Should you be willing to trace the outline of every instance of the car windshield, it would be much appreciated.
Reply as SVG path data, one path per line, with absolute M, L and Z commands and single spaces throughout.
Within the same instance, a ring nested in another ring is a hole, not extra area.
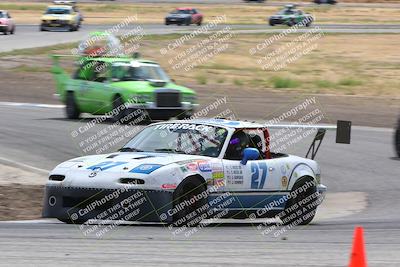
M 170 13 L 172 14 L 190 14 L 190 10 L 175 10 Z
M 70 9 L 64 8 L 48 8 L 46 12 L 46 14 L 61 14 L 59 15 L 66 14 L 70 14 Z
M 159 65 L 153 64 L 120 64 L 118 63 L 113 65 L 112 70 L 112 75 L 113 79 L 116 79 L 120 81 L 133 81 L 148 80 L 152 80 L 169 81 L 170 80 L 168 76 Z
M 127 143 L 120 151 L 136 151 L 153 152 L 168 153 L 181 154 L 198 155 L 214 157 L 218 157 L 225 141 L 228 131 L 224 128 L 198 124 L 184 123 L 165 123 L 147 127 Z
M 293 14 L 295 10 L 290 8 L 285 8 L 287 9 L 284 9 L 278 12 L 279 15 L 288 15 Z

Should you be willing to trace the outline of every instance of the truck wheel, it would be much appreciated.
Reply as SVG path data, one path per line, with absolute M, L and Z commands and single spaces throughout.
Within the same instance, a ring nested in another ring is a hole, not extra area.
M 399 120 L 396 132 L 395 133 L 395 145 L 398 157 L 400 157 L 400 120 Z
M 295 223 L 297 225 L 306 225 L 310 223 L 313 219 L 315 215 L 317 206 L 315 202 L 319 200 L 318 199 L 315 183 L 310 177 L 305 177 L 298 180 L 293 187 L 291 192 L 292 194 L 297 193 L 295 197 L 288 200 L 285 207 L 283 214 L 280 218 L 284 225 Z M 305 190 L 301 190 L 302 186 Z
M 184 180 L 176 189 L 174 192 L 173 205 L 174 203 L 174 210 L 177 211 L 173 216 L 174 226 L 195 226 L 199 224 L 202 218 L 204 218 L 207 212 L 207 197 L 204 197 L 207 187 L 205 183 L 201 181 L 201 179 L 197 177 L 189 177 Z M 190 202 L 190 205 L 185 204 Z
M 115 112 L 113 118 L 111 119 L 115 122 L 121 122 L 121 121 L 127 114 L 127 110 L 124 106 L 124 104 L 123 100 L 121 96 L 117 96 L 114 98 L 113 105 L 113 112 Z
M 66 114 L 68 119 L 78 119 L 80 115 L 80 112 L 76 103 L 73 92 L 68 92 L 66 98 Z

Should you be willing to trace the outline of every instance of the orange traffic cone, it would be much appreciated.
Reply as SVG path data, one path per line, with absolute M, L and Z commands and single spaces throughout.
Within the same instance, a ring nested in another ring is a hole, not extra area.
M 365 252 L 365 248 L 363 234 L 363 228 L 361 227 L 357 227 L 355 228 L 354 237 L 352 250 L 349 267 L 367 267 L 367 264 Z

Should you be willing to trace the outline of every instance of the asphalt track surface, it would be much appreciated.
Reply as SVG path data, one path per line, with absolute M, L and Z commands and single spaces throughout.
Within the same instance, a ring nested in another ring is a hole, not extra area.
M 334 132 L 328 132 L 317 158 L 321 165 L 323 183 L 328 186 L 331 195 L 349 192 L 341 201 L 350 208 L 357 199 L 356 195 L 362 192 L 366 197 L 364 209 L 351 211 L 346 216 L 337 210 L 333 210 L 333 216 L 318 218 L 309 226 L 295 228 L 275 236 L 271 234 L 264 236 L 253 224 L 213 224 L 188 237 L 173 234 L 170 230 L 161 225 L 142 225 L 118 226 L 100 239 L 84 236 L 76 225 L 67 225 L 52 221 L 0 222 L 0 265 L 49 266 L 59 265 L 66 266 L 78 264 L 82 266 L 209 266 L 304 266 L 344 266 L 348 264 L 354 226 L 361 225 L 365 227 L 365 237 L 369 266 L 400 266 L 400 219 L 398 195 L 400 187 L 399 177 L 400 169 L 399 160 L 393 156 L 393 129 L 363 127 L 354 127 L 352 135 L 352 145 L 334 144 Z M 78 121 L 64 120 L 64 109 L 55 106 L 43 107 L 27 105 L 13 106 L 0 104 L 0 157 L 46 170 L 67 159 L 82 155 L 82 151 L 78 147 L 70 134 L 74 130 L 86 125 L 88 118 Z M 288 151 L 300 155 L 304 155 L 309 139 Z M 92 134 L 109 125 L 107 121 L 90 129 L 87 134 Z
M 0 35 L 0 52 L 7 52 L 15 49 L 19 49 L 48 46 L 65 43 L 76 42 L 80 41 L 92 31 L 102 31 L 111 29 L 114 25 L 83 25 L 79 32 L 54 31 L 50 32 L 39 32 L 39 25 L 17 25 L 16 35 Z M 380 25 L 375 25 L 339 24 L 314 24 L 311 28 L 301 27 L 296 31 L 302 33 L 310 30 L 315 27 L 325 33 L 400 33 L 400 25 L 395 24 L 389 25 L 384 24 Z M 184 34 L 189 33 L 198 28 L 198 26 L 180 26 L 172 25 L 168 26 L 161 24 L 144 24 L 139 26 L 142 26 L 144 35 L 156 35 L 178 33 Z M 289 28 L 284 26 L 280 27 L 272 27 L 266 24 L 264 25 L 230 25 L 231 31 L 237 34 L 244 33 L 279 33 Z M 122 35 L 140 25 L 130 24 L 132 28 L 126 27 L 120 29 L 116 34 Z M 216 30 L 226 27 L 227 25 L 221 24 L 214 28 Z

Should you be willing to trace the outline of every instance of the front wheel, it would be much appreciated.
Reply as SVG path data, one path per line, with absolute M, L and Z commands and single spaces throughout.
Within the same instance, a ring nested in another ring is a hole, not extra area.
M 189 177 L 184 180 L 177 188 L 174 193 L 174 208 L 177 212 L 173 215 L 174 226 L 182 226 L 184 225 L 189 227 L 198 225 L 202 219 L 206 217 L 207 213 L 207 195 L 206 191 L 207 187 L 205 183 L 200 180 L 200 178 L 194 177 Z
M 123 118 L 125 117 L 127 113 L 127 109 L 125 107 L 123 100 L 121 96 L 117 96 L 114 100 L 113 105 L 113 114 L 114 114 L 113 118 L 112 118 L 114 122 L 122 122 Z
M 78 119 L 80 115 L 80 112 L 75 100 L 75 98 L 73 92 L 69 92 L 67 93 L 66 102 L 66 110 L 67 118 L 70 119 Z
M 284 225 L 292 224 L 297 225 L 306 225 L 310 223 L 313 219 L 315 215 L 317 206 L 318 206 L 320 199 L 316 187 L 315 183 L 310 177 L 305 177 L 298 180 L 293 187 L 290 195 L 293 195 L 294 197 L 289 199 L 286 204 L 285 209 L 279 217 L 282 221 Z

